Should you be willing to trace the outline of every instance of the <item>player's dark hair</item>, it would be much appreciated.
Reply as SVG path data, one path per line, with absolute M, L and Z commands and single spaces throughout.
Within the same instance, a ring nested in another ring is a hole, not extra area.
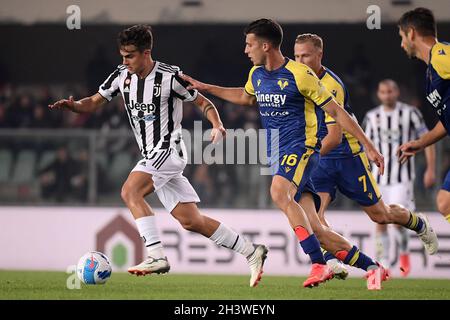
M 146 25 L 135 25 L 122 31 L 118 35 L 118 43 L 119 47 L 130 45 L 134 45 L 140 52 L 142 52 L 147 49 L 152 49 L 153 43 L 153 39 L 152 30 L 150 26 Z
M 266 40 L 270 42 L 273 46 L 277 48 L 281 45 L 283 38 L 283 31 L 280 25 L 276 22 L 270 19 L 259 19 L 252 22 L 246 27 L 244 31 L 244 36 L 251 33 L 258 37 Z
M 420 7 L 405 13 L 401 17 L 398 22 L 398 26 L 399 26 L 401 30 L 407 33 L 408 28 L 414 28 L 420 35 L 425 36 L 437 36 L 437 31 L 435 19 L 432 11 L 426 8 Z

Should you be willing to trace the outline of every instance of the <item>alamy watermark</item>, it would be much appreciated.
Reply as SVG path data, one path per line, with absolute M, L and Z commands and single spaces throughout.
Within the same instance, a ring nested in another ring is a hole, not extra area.
M 66 8 L 66 13 L 69 15 L 66 20 L 66 25 L 69 30 L 73 30 L 75 29 L 80 30 L 81 28 L 81 10 L 79 6 L 77 5 L 71 5 Z
M 182 135 L 188 157 L 188 164 L 205 164 L 209 165 L 213 164 L 226 165 L 260 165 L 260 175 L 270 175 L 278 169 L 279 149 L 279 129 L 273 129 L 269 130 L 252 128 L 244 129 L 227 129 L 225 138 L 216 143 L 211 143 L 211 129 L 203 130 L 203 121 L 194 121 L 194 125 L 193 130 L 182 129 Z M 268 161 L 268 154 L 267 149 L 269 145 L 270 151 L 270 157 L 272 161 Z
M 370 5 L 369 7 L 368 5 L 366 12 L 369 16 L 368 16 L 366 21 L 366 25 L 369 30 L 380 29 L 381 29 L 381 10 L 379 6 L 377 5 Z
M 81 281 L 78 277 L 77 272 L 77 265 L 71 265 L 67 267 L 66 272 L 66 273 L 70 275 L 67 277 L 66 284 L 66 288 L 70 290 L 79 289 L 81 289 Z

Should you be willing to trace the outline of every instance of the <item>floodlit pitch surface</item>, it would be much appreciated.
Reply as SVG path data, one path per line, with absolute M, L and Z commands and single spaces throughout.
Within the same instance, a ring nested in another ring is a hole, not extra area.
M 299 277 L 264 276 L 258 287 L 252 289 L 248 285 L 249 277 L 245 276 L 209 275 L 186 275 L 182 274 L 150 275 L 143 277 L 138 277 L 123 273 L 113 273 L 111 279 L 104 285 L 87 285 L 81 284 L 81 289 L 68 289 L 66 285 L 69 274 L 62 272 L 18 271 L 0 271 L 0 299 L 142 299 L 205 300 L 212 299 L 235 300 L 260 299 L 288 300 L 297 299 L 390 299 L 450 299 L 450 279 L 394 279 L 383 283 L 383 291 L 367 291 L 365 279 L 355 278 L 350 278 L 345 281 L 334 279 L 314 289 L 303 288 L 301 285 L 305 278 Z

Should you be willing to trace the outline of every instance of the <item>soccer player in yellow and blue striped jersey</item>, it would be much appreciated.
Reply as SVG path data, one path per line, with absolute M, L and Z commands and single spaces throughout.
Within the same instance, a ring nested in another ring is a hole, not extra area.
M 328 225 L 324 216 L 324 212 L 330 203 L 335 197 L 337 189 L 342 193 L 359 204 L 373 221 L 384 224 L 393 223 L 404 226 L 419 233 L 426 229 L 426 219 L 398 205 L 387 206 L 383 201 L 376 182 L 372 175 L 367 157 L 363 147 L 354 136 L 344 129 L 331 117 L 327 113 L 325 123 L 321 129 L 322 146 L 320 163 L 312 176 L 312 181 L 321 199 L 321 206 L 319 213 L 322 223 Z M 294 53 L 296 60 L 309 66 L 317 75 L 327 89 L 332 92 L 340 106 L 349 113 L 353 115 L 349 102 L 349 95 L 341 79 L 328 68 L 322 65 L 323 49 L 323 41 L 317 34 L 302 34 L 297 37 L 294 47 Z M 325 257 L 336 270 L 343 270 L 330 253 L 325 253 Z M 392 219 L 393 216 L 404 216 L 409 217 L 408 221 L 397 219 Z M 370 282 L 375 273 L 369 270 L 368 277 Z M 381 276 L 386 279 L 387 274 Z
M 438 41 L 437 36 L 437 29 L 433 13 L 429 9 L 423 8 L 417 8 L 403 14 L 398 23 L 400 36 L 402 40 L 401 45 L 409 57 L 414 57 L 423 61 L 427 64 L 426 79 L 426 89 L 427 99 L 434 108 L 439 119 L 437 125 L 430 131 L 422 136 L 418 140 L 410 141 L 399 147 L 400 162 L 404 162 L 416 153 L 423 150 L 428 146 L 433 144 L 450 134 L 450 44 L 445 42 Z M 442 186 L 438 193 L 436 201 L 438 210 L 450 224 L 450 171 L 448 171 L 445 178 Z
M 264 128 L 278 132 L 279 143 L 277 152 L 271 152 L 274 137 L 269 132 L 267 144 L 269 162 L 274 168 L 271 190 L 272 199 L 285 214 L 305 253 L 309 254 L 313 265 L 311 273 L 303 286 L 314 286 L 329 278 L 329 272 L 320 249 L 320 245 L 343 261 L 366 270 L 370 268 L 379 269 L 375 262 L 349 243 L 345 238 L 320 223 L 318 217 L 314 200 L 316 194 L 311 179 L 311 175 L 318 164 L 321 145 L 320 129 L 324 116 L 323 109 L 344 128 L 364 145 L 368 157 L 378 165 L 383 173 L 383 158 L 359 126 L 335 100 L 332 94 L 325 88 L 312 70 L 307 66 L 284 57 L 280 50 L 283 32 L 280 25 L 270 19 L 260 19 L 251 23 L 245 30 L 246 40 L 245 51 L 255 66 L 251 69 L 245 87 L 233 88 L 225 88 L 200 82 L 188 76 L 183 77 L 193 85 L 188 89 L 195 88 L 234 103 L 246 106 L 258 105 L 262 123 Z M 395 211 L 385 218 L 387 222 L 407 223 L 410 218 L 409 211 Z

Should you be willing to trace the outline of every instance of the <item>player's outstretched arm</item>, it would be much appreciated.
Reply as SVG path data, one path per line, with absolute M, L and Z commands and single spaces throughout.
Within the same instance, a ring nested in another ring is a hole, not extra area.
M 370 139 L 366 136 L 364 132 L 357 122 L 341 107 L 333 100 L 332 100 L 322 107 L 322 109 L 335 119 L 338 124 L 356 138 L 362 143 L 365 149 L 367 155 L 369 159 L 375 163 L 379 168 L 379 173 L 382 175 L 384 172 L 384 158 L 381 154 L 375 147 Z
M 247 106 L 252 106 L 256 104 L 256 100 L 255 96 L 248 94 L 243 87 L 231 88 L 218 86 L 201 82 L 187 75 L 183 74 L 182 73 L 181 78 L 190 83 L 188 90 L 192 89 L 196 89 L 204 93 L 208 93 L 227 101 L 238 105 Z
M 397 155 L 399 158 L 399 162 L 403 164 L 412 156 L 421 151 L 425 148 L 435 143 L 445 137 L 447 133 L 445 128 L 442 123 L 439 121 L 433 129 L 422 136 L 419 139 L 407 142 L 399 147 L 397 151 Z
M 78 113 L 90 113 L 95 111 L 108 102 L 106 99 L 98 93 L 93 95 L 82 99 L 77 101 L 74 100 L 73 96 L 70 96 L 69 99 L 62 99 L 58 101 L 53 104 L 47 105 L 51 109 L 66 109 Z
M 220 141 L 226 135 L 226 131 L 221 120 L 218 112 L 216 108 L 212 102 L 201 94 L 199 93 L 196 98 L 193 102 L 202 112 L 203 116 L 208 119 L 208 121 L 212 124 L 213 128 L 211 132 L 211 139 L 213 143 Z

